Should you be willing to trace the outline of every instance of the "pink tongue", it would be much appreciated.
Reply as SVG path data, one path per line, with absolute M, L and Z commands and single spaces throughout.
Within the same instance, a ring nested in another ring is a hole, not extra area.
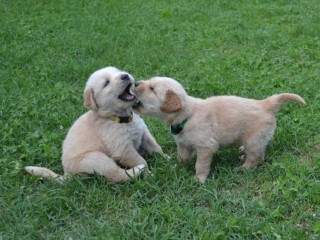
M 130 94 L 126 93 L 123 95 L 124 100 L 125 99 L 128 100 L 133 100 L 134 98 L 134 96 Z
M 134 96 L 132 95 L 127 94 L 126 96 L 125 96 L 127 100 L 133 100 L 134 98 Z

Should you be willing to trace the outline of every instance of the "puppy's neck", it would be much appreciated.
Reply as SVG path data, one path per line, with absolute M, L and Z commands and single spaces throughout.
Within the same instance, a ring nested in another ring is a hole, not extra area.
M 130 107 L 129 109 L 124 109 L 117 111 L 97 110 L 99 111 L 95 112 L 98 117 L 105 118 L 120 117 L 118 118 L 127 117 L 131 117 L 133 115 L 133 111 Z

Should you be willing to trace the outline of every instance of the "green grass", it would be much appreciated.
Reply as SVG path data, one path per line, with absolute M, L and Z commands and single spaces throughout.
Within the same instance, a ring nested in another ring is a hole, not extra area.
M 126 1 L 122 0 L 100 1 L 58 1 L 0 1 L 0 94 L 1 98 L 0 121 L 0 239 L 320 239 L 320 131 L 320 6 L 318 0 L 240 1 L 171 1 Z M 191 95 L 201 97 L 228 94 L 261 99 L 275 93 L 294 92 L 304 97 L 307 103 L 304 108 L 295 103 L 284 106 L 278 114 L 278 129 L 266 152 L 266 161 L 253 171 L 238 171 L 237 148 L 221 150 L 216 156 L 209 179 L 204 186 L 194 180 L 194 166 L 183 168 L 177 164 L 175 144 L 168 128 L 155 119 L 146 118 L 146 122 L 159 143 L 172 159 L 168 161 L 155 154 L 148 160 L 154 175 L 146 179 L 118 185 L 106 183 L 102 177 L 96 176 L 87 179 L 76 177 L 63 186 L 28 175 L 22 168 L 27 165 L 45 166 L 62 173 L 60 158 L 62 141 L 73 121 L 85 111 L 82 105 L 82 95 L 85 82 L 90 73 L 109 64 L 132 73 L 136 79 L 145 79 L 155 75 L 170 76 L 180 81 Z

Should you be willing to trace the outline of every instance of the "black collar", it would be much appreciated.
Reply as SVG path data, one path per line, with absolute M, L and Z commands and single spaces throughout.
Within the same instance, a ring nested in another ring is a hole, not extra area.
M 173 135 L 177 135 L 178 134 L 182 131 L 184 127 L 186 122 L 187 122 L 188 119 L 186 119 L 184 120 L 177 125 L 175 126 L 171 126 L 171 132 Z

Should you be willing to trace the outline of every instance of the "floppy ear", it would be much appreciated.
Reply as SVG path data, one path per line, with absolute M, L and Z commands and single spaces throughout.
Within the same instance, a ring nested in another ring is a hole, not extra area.
M 162 112 L 169 113 L 175 112 L 181 109 L 182 106 L 180 97 L 177 94 L 170 90 L 168 90 L 165 95 L 165 98 L 161 106 L 160 105 L 160 109 Z
M 95 110 L 96 112 L 97 108 L 96 101 L 95 102 L 94 96 L 94 92 L 93 88 L 90 88 L 86 90 L 84 94 L 84 107 L 86 107 L 88 109 Z

